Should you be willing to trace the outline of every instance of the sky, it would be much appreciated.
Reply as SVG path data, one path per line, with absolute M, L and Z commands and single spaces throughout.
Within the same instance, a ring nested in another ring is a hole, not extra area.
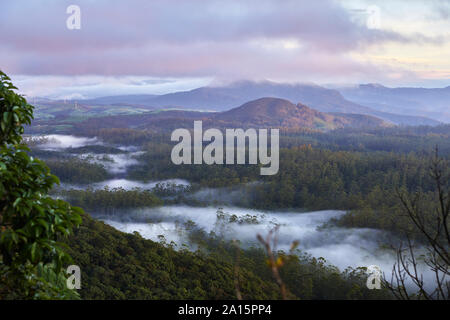
M 292 0 L 111 0 L 24 0 L 6 1 L 0 0 L 0 68 L 9 75 L 25 95 L 55 98 L 86 98 L 118 94 L 157 94 L 190 89 L 205 85 L 217 85 L 236 80 L 270 80 L 280 82 L 312 82 L 322 85 L 346 85 L 362 83 L 380 83 L 391 87 L 400 86 L 443 87 L 450 85 L 450 0 L 373 0 L 328 0 L 314 1 Z M 80 29 L 68 29 L 67 21 L 71 14 L 66 12 L 68 5 L 77 5 L 80 9 Z

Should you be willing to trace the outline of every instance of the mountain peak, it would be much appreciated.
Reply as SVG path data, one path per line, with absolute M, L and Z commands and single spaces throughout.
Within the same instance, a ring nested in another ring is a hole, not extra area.
M 234 124 L 238 124 L 244 127 L 263 127 L 286 128 L 303 128 L 327 130 L 350 125 L 355 125 L 355 121 L 361 121 L 361 119 L 350 119 L 343 115 L 333 115 L 317 111 L 301 103 L 295 104 L 285 99 L 270 97 L 265 97 L 250 101 L 238 107 L 225 112 L 220 113 L 215 116 L 215 119 L 224 122 L 231 122 Z M 382 123 L 378 118 L 368 119 L 369 125 L 378 125 Z M 359 116 L 366 120 L 367 116 Z

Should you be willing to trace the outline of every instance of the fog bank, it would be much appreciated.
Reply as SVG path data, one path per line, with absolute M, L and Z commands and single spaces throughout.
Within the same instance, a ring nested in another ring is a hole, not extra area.
M 225 207 L 226 218 L 235 215 L 239 219 L 246 221 L 250 217 L 254 217 L 257 223 L 220 223 L 217 218 L 217 207 L 196 208 L 185 206 L 169 206 L 164 207 L 135 210 L 126 215 L 108 216 L 97 217 L 114 227 L 125 232 L 138 232 L 145 238 L 158 241 L 158 236 L 163 235 L 168 242 L 174 241 L 179 246 L 187 241 L 186 234 L 181 231 L 183 223 L 192 220 L 200 228 L 209 233 L 213 231 L 227 239 L 239 239 L 246 245 L 257 244 L 256 235 L 260 234 L 264 236 L 276 225 L 280 225 L 278 236 L 278 248 L 288 251 L 293 241 L 299 241 L 299 249 L 309 253 L 316 257 L 323 257 L 342 270 L 349 266 L 356 267 L 361 266 L 378 265 L 384 270 L 390 270 L 392 263 L 392 255 L 386 250 L 380 249 L 381 241 L 388 235 L 382 231 L 370 229 L 318 228 L 326 222 L 343 214 L 345 212 L 330 210 L 303 213 L 274 211 L 266 212 L 250 209 L 245 209 L 233 207 Z
M 346 212 L 331 210 L 308 212 L 263 211 L 233 207 L 224 207 L 225 218 L 221 220 L 217 217 L 217 207 L 207 207 L 197 208 L 181 205 L 175 205 L 156 208 L 137 209 L 112 216 L 98 215 L 94 216 L 117 229 L 128 233 L 137 232 L 145 238 L 159 242 L 162 235 L 167 243 L 173 242 L 179 248 L 184 244 L 193 249 L 197 247 L 189 242 L 188 237 L 189 233 L 183 225 L 190 220 L 195 223 L 194 229 L 201 229 L 208 233 L 212 231 L 227 240 L 238 239 L 243 247 L 259 244 L 256 238 L 258 233 L 265 237 L 270 230 L 279 224 L 279 231 L 277 235 L 277 249 L 288 251 L 293 241 L 299 241 L 299 249 L 317 258 L 322 257 L 329 263 L 336 266 L 342 271 L 349 267 L 368 267 L 374 265 L 379 266 L 389 280 L 396 257 L 392 249 L 387 249 L 385 245 L 392 237 L 386 231 L 364 228 L 352 228 L 322 227 L 325 223 L 344 214 Z M 434 274 L 422 264 L 418 269 L 423 275 L 425 285 L 428 289 L 434 286 Z M 236 221 L 230 223 L 230 217 Z M 412 285 L 408 280 L 407 285 Z
M 94 144 L 99 144 L 99 140 L 96 138 L 78 137 L 71 135 L 50 134 L 52 135 L 36 136 L 33 137 L 41 137 L 47 139 L 44 143 L 37 145 L 41 149 L 51 151 L 60 151 L 67 148 L 76 148 Z

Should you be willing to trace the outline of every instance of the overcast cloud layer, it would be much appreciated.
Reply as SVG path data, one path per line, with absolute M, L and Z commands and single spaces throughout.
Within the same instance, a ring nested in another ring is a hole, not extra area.
M 425 8 L 419 1 L 406 3 L 360 0 L 356 1 L 246 0 L 182 0 L 121 1 L 101 0 L 61 1 L 51 0 L 1 1 L 0 20 L 0 68 L 13 75 L 41 76 L 86 76 L 117 77 L 188 78 L 225 80 L 242 79 L 268 79 L 286 81 L 313 81 L 322 83 L 343 82 L 419 82 L 423 80 L 449 80 L 450 68 L 442 56 L 450 52 L 448 42 L 450 29 L 448 1 L 429 1 Z M 66 25 L 66 7 L 75 3 L 81 7 L 81 30 L 67 30 Z M 374 3 L 380 10 L 380 25 L 374 28 L 366 25 L 369 18 L 368 9 Z M 406 9 L 422 18 L 411 24 L 405 13 L 405 23 L 399 26 L 397 17 Z M 422 59 L 410 53 L 424 51 Z M 436 61 L 436 65 L 430 65 L 430 61 Z

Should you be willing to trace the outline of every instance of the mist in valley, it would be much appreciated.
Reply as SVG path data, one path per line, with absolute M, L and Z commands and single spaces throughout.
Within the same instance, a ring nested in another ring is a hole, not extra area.
M 293 242 L 298 241 L 300 251 L 317 258 L 324 258 L 328 263 L 337 267 L 342 271 L 349 267 L 355 268 L 376 265 L 389 277 L 396 259 L 395 252 L 385 244 L 397 240 L 385 231 L 365 228 L 341 228 L 325 225 L 333 218 L 337 218 L 346 212 L 331 210 L 308 212 L 284 211 L 264 211 L 227 206 L 220 208 L 211 206 L 205 207 L 194 207 L 183 205 L 174 205 L 155 208 L 138 209 L 119 212 L 114 215 L 93 215 L 97 218 L 121 231 L 129 233 L 138 232 L 143 238 L 175 244 L 175 248 L 189 248 L 194 251 L 198 248 L 196 244 L 190 243 L 189 236 L 190 232 L 201 230 L 208 234 L 212 232 L 226 240 L 239 240 L 242 247 L 259 246 L 256 236 L 260 233 L 264 238 L 275 226 L 279 226 L 277 234 L 277 250 L 288 252 Z M 433 274 L 423 266 L 419 267 L 423 273 L 425 283 L 434 284 Z
M 282 210 L 264 211 L 241 207 L 248 204 L 249 189 L 260 182 L 253 182 L 245 185 L 222 188 L 202 188 L 184 195 L 186 200 L 194 200 L 204 206 L 196 207 L 182 203 L 153 208 L 143 208 L 128 210 L 119 210 L 114 214 L 102 214 L 90 212 L 94 217 L 121 231 L 128 233 L 138 232 L 143 238 L 175 244 L 175 248 L 198 249 L 197 244 L 190 242 L 190 233 L 199 230 L 208 234 L 213 233 L 226 240 L 239 240 L 242 247 L 259 246 L 256 236 L 260 233 L 263 237 L 276 226 L 279 226 L 277 237 L 277 249 L 288 251 L 294 241 L 298 241 L 300 250 L 317 258 L 323 257 L 328 263 L 336 266 L 342 271 L 349 267 L 355 268 L 376 265 L 389 277 L 396 259 L 395 252 L 387 246 L 397 240 L 386 231 L 364 228 L 342 228 L 334 226 L 330 221 L 343 215 L 345 211 L 330 210 L 309 212 Z M 191 186 L 191 182 L 181 179 L 171 179 L 152 181 L 137 181 L 126 179 L 129 167 L 139 165 L 138 156 L 143 153 L 139 148 L 114 145 L 124 153 L 109 154 L 103 153 L 89 153 L 73 155 L 81 159 L 102 164 L 114 178 L 86 185 L 63 183 L 58 188 L 83 190 L 89 188 L 95 190 L 121 188 L 127 190 L 139 189 L 146 190 L 173 185 L 185 187 Z M 64 135 L 48 135 L 37 148 L 64 153 L 68 149 L 96 145 L 109 145 L 96 138 L 79 137 Z M 433 274 L 421 265 L 425 283 L 434 283 Z
M 42 143 L 39 143 L 38 146 L 41 149 L 51 151 L 62 151 L 68 148 L 76 148 L 99 143 L 99 140 L 96 138 L 80 137 L 71 135 L 52 134 L 48 135 L 38 136 L 33 136 L 32 139 L 42 139 Z

